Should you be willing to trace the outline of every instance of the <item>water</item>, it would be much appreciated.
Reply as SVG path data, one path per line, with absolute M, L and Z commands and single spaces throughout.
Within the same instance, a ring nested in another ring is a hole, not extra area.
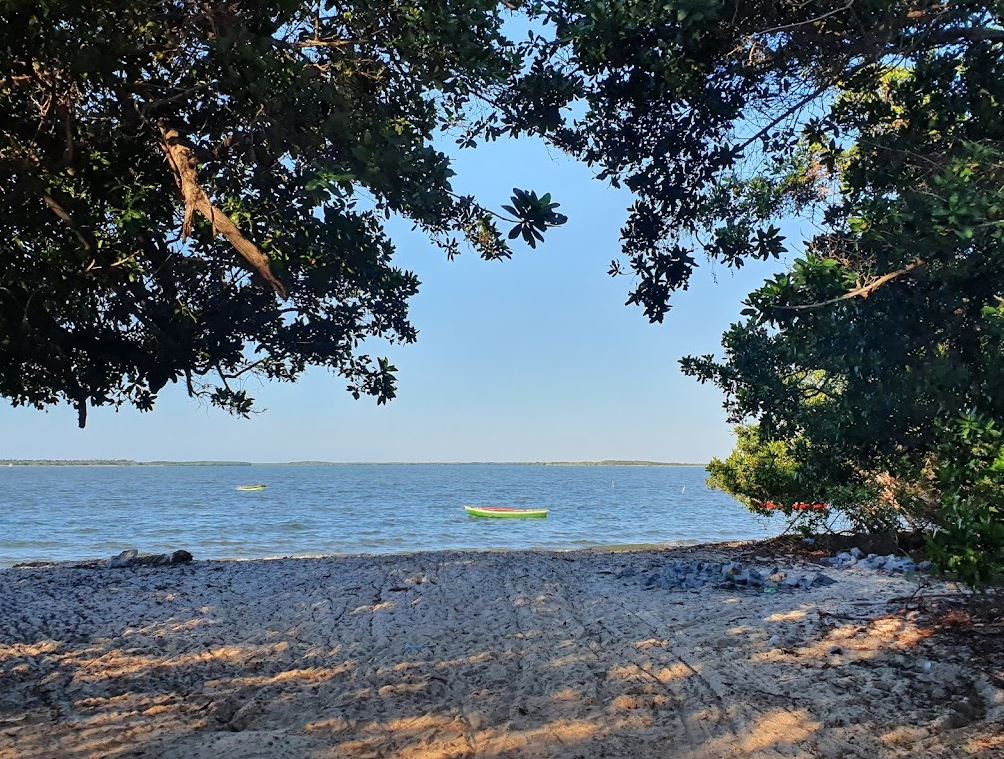
M 774 531 L 731 498 L 704 486 L 705 471 L 697 467 L 584 467 L 474 464 L 470 465 L 380 465 L 207 467 L 0 467 L 0 566 L 31 560 L 59 560 L 107 557 L 132 546 L 149 553 L 185 548 L 199 558 L 249 558 L 450 549 L 547 548 L 562 549 L 635 544 L 675 544 L 769 537 Z M 484 520 L 467 517 L 463 504 L 551 507 L 547 520 Z M 266 492 L 240 493 L 234 487 L 251 481 L 268 483 Z

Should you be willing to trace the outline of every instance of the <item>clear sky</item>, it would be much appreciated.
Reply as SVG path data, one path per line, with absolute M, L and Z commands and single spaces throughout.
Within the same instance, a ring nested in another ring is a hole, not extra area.
M 623 305 L 631 282 L 605 273 L 619 249 L 618 234 L 631 197 L 594 179 L 587 168 L 535 141 L 496 143 L 458 154 L 454 187 L 497 209 L 515 186 L 551 193 L 569 219 L 567 226 L 550 231 L 536 251 L 520 246 L 510 262 L 483 262 L 472 251 L 453 262 L 405 223 L 391 224 L 399 264 L 416 272 L 423 283 L 410 312 L 420 335 L 417 344 L 387 351 L 399 371 L 399 398 L 379 408 L 372 399 L 353 400 L 338 377 L 326 371 L 311 370 L 295 385 L 248 383 L 263 412 L 246 421 L 188 399 L 179 386 L 168 385 L 153 413 L 93 409 L 86 430 L 77 430 L 75 413 L 65 407 L 45 412 L 0 405 L 0 458 L 83 458 L 383 461 L 502 461 L 632 459 L 701 462 L 730 451 L 732 440 L 717 390 L 681 375 L 677 360 L 685 354 L 718 352 L 721 332 L 738 316 L 741 298 L 781 265 L 754 263 L 737 272 L 703 262 L 688 291 L 678 294 L 664 325 L 650 325 L 639 308 Z

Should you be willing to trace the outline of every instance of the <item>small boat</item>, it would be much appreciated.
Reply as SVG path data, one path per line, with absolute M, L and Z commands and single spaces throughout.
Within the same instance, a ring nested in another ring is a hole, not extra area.
M 523 509 L 503 507 L 490 507 L 468 506 L 464 505 L 464 509 L 469 516 L 487 518 L 546 518 L 550 509 Z
M 243 492 L 253 492 L 262 491 L 266 489 L 267 485 L 258 483 L 260 484 L 255 484 L 239 485 L 236 489 Z

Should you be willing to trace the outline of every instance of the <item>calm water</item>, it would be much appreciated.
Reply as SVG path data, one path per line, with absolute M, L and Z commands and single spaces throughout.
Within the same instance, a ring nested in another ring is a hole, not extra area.
M 548 467 L 497 465 L 344 465 L 325 467 L 0 467 L 0 566 L 28 560 L 55 560 L 105 557 L 134 546 L 147 553 L 186 548 L 198 558 L 246 558 L 344 553 L 379 553 L 456 548 L 577 548 L 606 545 L 703 542 L 768 536 L 774 532 L 729 497 L 706 488 L 702 468 L 634 467 Z M 547 520 L 480 520 L 465 516 L 463 504 L 551 507 Z M 266 492 L 240 493 L 234 486 L 249 482 L 267 482 Z

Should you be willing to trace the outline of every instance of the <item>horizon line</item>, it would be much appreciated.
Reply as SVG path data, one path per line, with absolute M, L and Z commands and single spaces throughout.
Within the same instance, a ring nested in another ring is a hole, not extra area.
M 446 461 L 337 461 L 308 459 L 285 461 L 251 461 L 230 459 L 214 460 L 184 460 L 162 459 L 143 460 L 111 458 L 105 459 L 27 459 L 5 458 L 0 460 L 0 466 L 7 464 L 15 466 L 44 465 L 94 465 L 117 466 L 190 465 L 266 466 L 270 465 L 307 466 L 390 465 L 514 465 L 539 466 L 543 465 L 620 466 L 706 467 L 707 463 L 624 459 L 578 460 L 532 460 L 510 461 L 494 460 Z

